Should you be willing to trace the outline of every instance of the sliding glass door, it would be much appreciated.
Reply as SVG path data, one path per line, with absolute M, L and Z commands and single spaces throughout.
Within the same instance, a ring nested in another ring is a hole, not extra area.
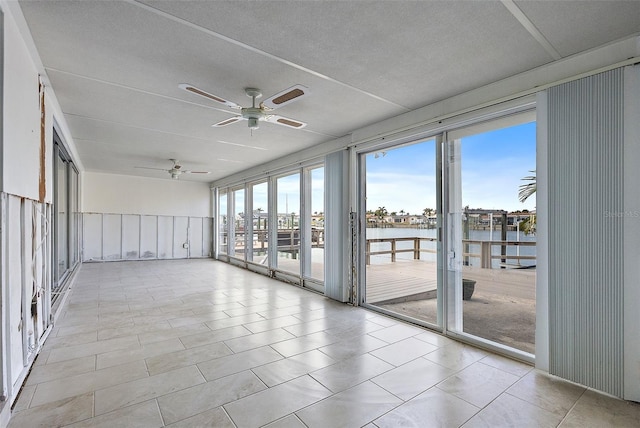
M 447 150 L 448 168 L 448 241 L 450 258 L 448 274 L 449 296 L 449 329 L 454 332 L 470 335 L 484 340 L 531 354 L 535 352 L 535 276 L 536 272 L 535 203 L 536 131 L 533 112 L 448 132 Z
M 536 134 L 535 111 L 526 111 L 447 130 L 436 137 L 359 153 L 360 188 L 360 224 L 365 236 L 360 238 L 360 266 L 365 268 L 360 276 L 360 302 L 373 309 L 439 329 L 448 334 L 529 359 L 535 351 L 536 208 L 535 204 Z
M 366 225 L 363 255 L 365 259 L 364 303 L 379 309 L 436 326 L 440 325 L 439 297 L 441 290 L 438 279 L 440 246 L 438 242 L 439 214 L 439 199 L 438 150 L 435 137 L 411 144 L 362 154 L 360 159 L 364 166 L 364 197 L 366 214 L 362 222 Z

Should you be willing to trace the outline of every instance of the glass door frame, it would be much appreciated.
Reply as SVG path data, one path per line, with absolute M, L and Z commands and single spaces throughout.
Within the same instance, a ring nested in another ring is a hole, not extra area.
M 357 172 L 354 177 L 357 212 L 358 212 L 356 224 L 358 231 L 355 244 L 357 269 L 352 269 L 357 273 L 353 283 L 356 288 L 356 305 L 377 311 L 396 318 L 426 327 L 433 330 L 443 332 L 444 320 L 446 320 L 446 298 L 443 285 L 445 278 L 443 259 L 444 252 L 442 235 L 443 227 L 443 194 L 442 175 L 443 166 L 442 149 L 443 133 L 426 133 L 414 135 L 382 144 L 364 146 L 353 152 L 355 168 Z M 437 250 L 436 257 L 437 269 L 437 324 L 432 323 L 388 310 L 366 302 L 366 228 L 367 224 L 366 215 L 366 155 L 392 148 L 397 148 L 428 141 L 435 140 L 436 208 L 436 231 L 437 235 L 436 246 Z
M 356 289 L 356 296 L 353 303 L 387 315 L 432 329 L 457 340 L 529 363 L 536 363 L 534 355 L 462 331 L 462 245 L 456 246 L 456 242 L 463 242 L 455 236 L 461 233 L 456 227 L 461 228 L 456 219 L 462 215 L 461 207 L 456 207 L 451 194 L 451 186 L 458 186 L 459 192 L 461 183 L 456 182 L 452 168 L 456 167 L 454 156 L 458 155 L 455 150 L 455 141 L 449 141 L 451 133 L 471 125 L 489 126 L 497 120 L 509 120 L 509 116 L 536 110 L 535 98 L 528 97 L 503 107 L 497 105 L 488 107 L 486 113 L 472 112 L 457 118 L 452 118 L 451 123 L 440 121 L 433 131 L 405 131 L 403 136 L 381 138 L 373 142 L 361 144 L 352 148 L 351 166 L 355 175 L 351 177 L 352 189 L 352 206 L 357 207 L 357 231 L 354 243 L 356 254 L 352 269 L 355 273 L 353 284 Z M 365 300 L 366 274 L 366 167 L 365 156 L 370 153 L 423 141 L 435 137 L 437 154 L 436 171 L 437 188 L 438 270 L 438 295 L 438 325 L 433 324 L 397 313 L 369 304 Z
M 306 288 L 309 288 L 315 291 L 324 292 L 324 281 L 312 277 L 311 270 L 312 256 L 311 258 L 312 244 L 312 199 L 313 195 L 312 182 L 312 171 L 319 168 L 324 168 L 324 163 L 320 162 L 304 167 L 300 169 L 301 190 L 300 211 L 300 265 L 301 285 Z

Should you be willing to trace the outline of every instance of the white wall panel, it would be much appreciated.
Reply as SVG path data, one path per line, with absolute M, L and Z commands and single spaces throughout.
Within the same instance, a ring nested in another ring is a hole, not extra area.
M 186 258 L 195 257 L 210 257 L 210 249 L 212 245 L 212 218 L 160 216 L 146 215 L 83 213 L 83 261 L 106 261 L 125 260 Z M 184 248 L 185 243 L 189 243 L 189 248 Z
M 157 257 L 158 237 L 158 216 L 148 216 L 144 215 L 141 216 L 140 237 L 140 258 L 145 259 L 153 259 Z
M 103 217 L 103 260 L 122 260 L 122 221 L 122 216 L 118 214 L 105 214 Z
M 158 242 L 158 258 L 162 259 L 173 258 L 173 217 L 163 216 L 158 216 L 158 232 L 157 236 Z
M 83 216 L 83 240 L 82 259 L 83 261 L 102 260 L 102 214 L 90 213 L 85 213 Z
M 190 217 L 189 220 L 189 243 L 190 257 L 206 257 L 206 254 L 204 250 L 203 237 L 203 220 L 207 220 L 202 218 L 196 217 Z
M 173 245 L 173 258 L 186 258 L 189 256 L 189 252 L 188 248 L 185 248 L 185 243 L 188 247 L 189 240 L 188 236 L 189 218 L 187 217 L 174 217 Z
M 203 218 L 203 257 L 213 257 L 212 243 L 213 223 L 213 218 Z
M 139 258 L 140 244 L 140 215 L 122 215 L 122 258 L 130 260 Z
M 211 192 L 208 183 L 193 182 L 167 179 L 158 179 L 111 174 L 84 172 L 83 176 L 82 211 L 89 212 L 182 216 L 211 217 Z
M 27 197 L 35 200 L 39 200 L 40 148 L 40 119 L 38 74 L 33 61 L 29 55 L 28 49 L 20 35 L 19 30 L 12 19 L 6 19 L 4 47 L 5 58 L 4 83 L 3 88 L 6 105 L 11 107 L 4 110 L 2 159 L 3 191 L 12 194 Z M 51 173 L 46 176 L 51 180 Z

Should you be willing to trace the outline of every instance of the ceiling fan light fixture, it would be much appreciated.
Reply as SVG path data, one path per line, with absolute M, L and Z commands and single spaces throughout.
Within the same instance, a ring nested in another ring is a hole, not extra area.
M 255 130 L 259 129 L 259 119 L 257 118 L 248 118 L 248 126 L 251 130 Z
M 171 178 L 175 180 L 177 180 L 179 178 L 180 174 L 178 173 L 171 173 Z

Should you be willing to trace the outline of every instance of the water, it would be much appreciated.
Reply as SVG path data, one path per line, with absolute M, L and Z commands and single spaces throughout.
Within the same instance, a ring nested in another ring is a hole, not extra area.
M 437 229 L 395 228 L 366 228 L 366 239 L 385 238 L 415 237 L 428 238 L 437 238 Z M 431 253 L 420 252 L 420 260 L 436 262 L 436 242 L 421 241 L 421 249 L 434 251 Z M 507 246 L 507 255 L 516 255 L 519 247 L 519 256 L 536 256 L 536 246 Z M 535 235 L 527 235 L 522 232 L 507 231 L 507 241 L 516 241 L 525 242 L 536 242 Z M 491 234 L 489 230 L 469 230 L 469 240 L 488 241 Z M 389 263 L 391 259 L 390 254 L 371 256 L 371 264 Z M 390 250 L 391 243 L 371 243 L 371 252 Z M 413 240 L 404 242 L 397 242 L 397 249 L 413 249 Z M 397 253 L 396 258 L 400 260 L 413 260 L 413 252 Z M 469 253 L 480 254 L 480 244 L 469 244 Z M 480 266 L 480 257 L 470 257 L 469 266 Z M 520 266 L 535 266 L 535 260 L 520 260 Z M 492 255 L 500 255 L 501 247 L 495 244 L 492 248 Z M 493 241 L 500 240 L 501 236 L 500 230 L 493 230 Z M 501 262 L 498 258 L 492 261 L 492 268 L 498 268 Z M 507 259 L 508 264 L 518 264 L 516 259 Z

